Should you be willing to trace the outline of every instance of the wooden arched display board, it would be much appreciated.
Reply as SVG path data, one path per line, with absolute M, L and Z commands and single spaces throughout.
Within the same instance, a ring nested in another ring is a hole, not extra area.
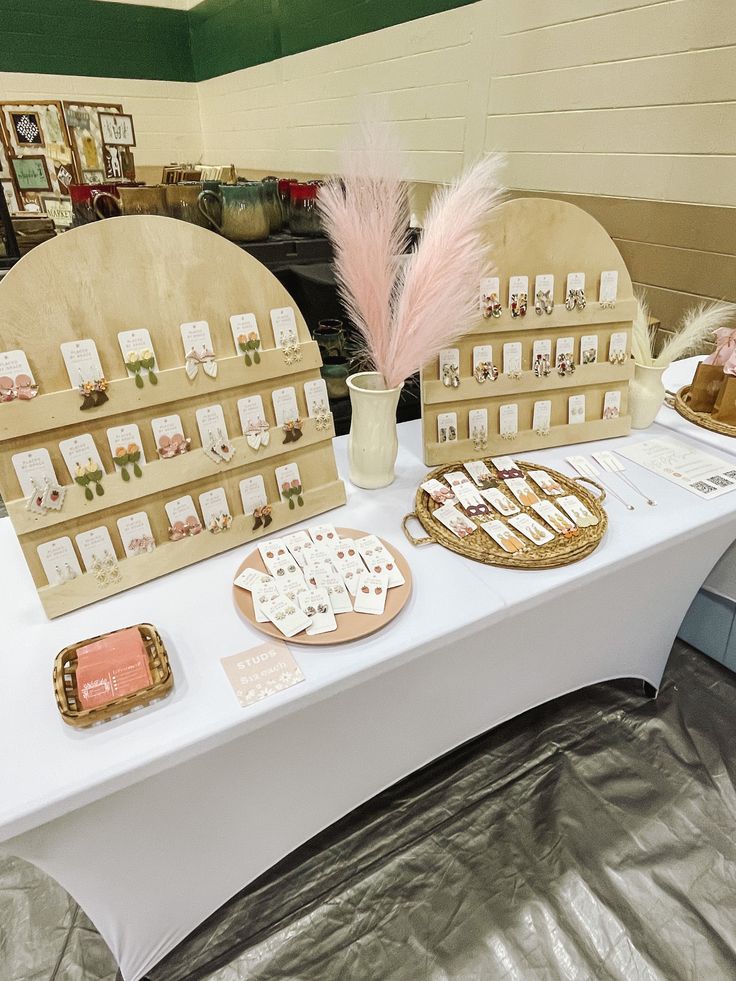
M 570 203 L 545 198 L 518 198 L 500 205 L 489 231 L 496 271 L 500 281 L 501 317 L 479 320 L 477 329 L 452 345 L 460 350 L 460 387 L 444 387 L 436 361 L 422 371 L 422 402 L 424 461 L 429 466 L 489 455 L 520 452 L 623 435 L 629 432 L 628 387 L 634 371 L 630 340 L 636 308 L 631 279 L 619 251 L 603 227 L 590 215 Z M 537 378 L 532 369 L 533 341 L 550 339 L 553 356 L 558 338 L 574 337 L 576 371 L 561 378 L 554 368 L 549 376 Z M 498 379 L 478 383 L 473 374 L 473 347 L 491 344 L 493 349 L 493 360 L 499 371 Z M 529 277 L 529 296 L 527 316 L 512 318 L 509 306 L 509 278 L 517 275 Z M 554 308 L 552 314 L 534 314 L 535 276 L 554 274 Z M 565 306 L 567 274 L 575 272 L 585 273 L 586 308 L 568 311 Z M 522 342 L 522 370 L 519 378 L 505 377 L 502 368 L 503 344 L 510 342 Z M 614 308 L 601 308 L 598 297 L 601 271 L 618 271 L 617 299 Z M 500 437 L 499 406 L 507 404 L 518 405 L 518 435 L 513 441 Z M 486 409 L 488 414 L 487 445 L 477 447 L 471 438 L 468 416 L 472 409 Z M 540 435 L 532 429 L 534 403 L 542 399 L 551 401 L 551 423 L 548 434 Z M 439 443 L 438 415 L 449 412 L 457 413 L 457 441 Z M 626 363 L 609 364 L 608 347 L 612 333 L 627 333 Z M 598 336 L 598 363 L 581 364 L 580 339 L 587 334 Z M 568 397 L 577 394 L 585 394 L 585 422 L 568 425 Z M 619 417 L 603 419 L 603 400 L 608 391 L 621 391 Z
M 47 614 L 52 617 L 185 566 L 344 503 L 346 493 L 337 473 L 331 440 L 334 434 L 331 416 L 320 425 L 308 415 L 303 382 L 319 379 L 320 352 L 287 291 L 261 263 L 228 241 L 202 228 L 169 218 L 131 215 L 74 229 L 28 253 L 0 283 L 0 351 L 24 350 L 40 391 L 33 400 L 0 404 L 0 489 Z M 36 547 L 67 535 L 78 551 L 74 536 L 104 525 L 109 530 L 119 564 L 121 581 L 101 587 L 90 572 L 51 587 L 43 570 Z M 234 519 L 231 530 L 169 542 L 166 503 L 190 493 L 197 506 L 200 493 L 222 486 Z M 48 449 L 58 480 L 68 488 L 62 510 L 41 515 L 28 511 L 11 457 L 41 447 Z M 109 385 L 108 403 L 80 412 L 81 396 L 71 385 L 60 351 L 61 342 L 93 338 Z M 70 477 L 59 448 L 60 440 L 90 433 L 105 466 L 104 495 L 88 501 Z M 158 365 L 158 384 L 138 388 L 125 367 L 117 332 L 143 327 L 149 329 Z M 142 478 L 124 482 L 114 465 L 106 434 L 107 428 L 133 422 L 139 426 L 146 463 Z M 192 381 L 186 376 L 180 323 L 208 321 L 218 368 L 215 379 L 200 369 Z M 202 449 L 195 417 L 197 408 L 220 404 L 235 452 L 230 462 L 213 463 Z M 158 459 L 150 420 L 178 413 L 193 446 L 189 452 L 171 459 Z M 239 398 L 260 394 L 270 428 L 270 443 L 254 452 L 242 434 L 237 405 Z M 146 511 L 157 547 L 153 552 L 126 558 L 116 523 L 118 517 Z M 253 519 L 243 513 L 239 482 L 262 474 L 272 512 L 271 526 L 252 531 Z M 254 313 L 262 341 L 259 363 L 248 367 L 236 349 L 228 317 L 243 313 Z M 271 393 L 293 385 L 303 426 L 302 439 L 284 444 L 282 429 L 276 425 Z M 269 311 L 294 307 L 299 343 L 296 361 L 275 346 Z M 279 496 L 274 470 L 291 461 L 298 466 L 303 488 L 303 506 L 292 509 Z

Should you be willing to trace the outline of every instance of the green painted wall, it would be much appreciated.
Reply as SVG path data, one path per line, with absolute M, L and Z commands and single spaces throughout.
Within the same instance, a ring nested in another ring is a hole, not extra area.
M 190 12 L 122 3 L 102 3 L 95 0 L 0 0 L 0 71 L 185 81 L 202 80 L 475 2 L 471 0 L 204 0 Z
M 119 3 L 101 3 L 94 0 L 0 0 L 0 71 L 185 81 L 194 81 L 188 18 L 185 11 Z

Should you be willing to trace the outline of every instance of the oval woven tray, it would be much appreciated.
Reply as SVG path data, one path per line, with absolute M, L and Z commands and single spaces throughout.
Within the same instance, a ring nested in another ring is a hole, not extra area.
M 483 522 L 500 516 L 496 514 L 471 519 L 478 527 L 476 531 L 461 540 L 433 517 L 434 510 L 439 506 L 420 486 L 417 491 L 414 511 L 403 519 L 404 532 L 411 544 L 420 545 L 435 542 L 459 554 L 485 564 L 518 569 L 546 569 L 565 566 L 585 558 L 598 547 L 607 529 L 607 515 L 600 503 L 605 499 L 605 490 L 593 481 L 582 478 L 572 478 L 547 467 L 514 459 L 517 467 L 525 474 L 532 470 L 542 470 L 552 476 L 568 493 L 576 495 L 599 520 L 595 526 L 580 528 L 568 536 L 557 534 L 553 540 L 542 546 L 531 545 L 524 553 L 507 553 L 479 526 Z M 412 518 L 417 518 L 427 533 L 425 538 L 415 538 L 408 529 L 407 522 Z M 441 478 L 445 473 L 460 469 L 460 464 L 454 463 L 436 468 L 424 479 Z M 528 514 L 537 521 L 544 524 L 531 507 L 522 507 L 516 502 L 521 511 Z M 534 484 L 538 497 L 554 502 L 556 497 L 544 493 Z M 583 480 L 597 489 L 601 495 L 596 496 L 581 484 Z M 485 459 L 486 465 L 494 472 L 490 459 Z
M 693 411 L 686 402 L 686 398 L 690 390 L 690 385 L 682 387 L 676 394 L 668 392 L 665 398 L 666 403 L 685 419 L 702 428 L 730 437 L 736 437 L 736 427 L 716 420 L 708 413 Z

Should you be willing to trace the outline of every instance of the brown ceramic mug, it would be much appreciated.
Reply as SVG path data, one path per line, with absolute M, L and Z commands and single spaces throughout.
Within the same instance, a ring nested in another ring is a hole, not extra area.
M 177 184 L 165 185 L 164 189 L 167 211 L 171 217 L 201 226 L 206 228 L 210 228 L 210 220 L 200 211 L 199 198 L 202 188 L 201 182 L 183 182 Z
M 167 215 L 166 203 L 162 184 L 153 186 L 119 187 L 117 197 L 111 195 L 106 192 L 102 192 L 95 198 L 94 207 L 99 217 L 105 217 L 100 212 L 101 207 L 108 206 L 115 215 Z

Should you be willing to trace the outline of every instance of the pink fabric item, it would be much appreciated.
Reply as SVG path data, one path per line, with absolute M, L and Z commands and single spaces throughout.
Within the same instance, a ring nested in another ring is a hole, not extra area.
M 723 327 L 718 329 L 714 332 L 716 348 L 715 352 L 706 358 L 704 363 L 708 364 L 724 366 L 724 372 L 731 374 L 736 374 L 736 362 L 733 360 L 736 355 L 736 329 Z M 731 361 L 731 370 L 727 370 L 726 365 Z

